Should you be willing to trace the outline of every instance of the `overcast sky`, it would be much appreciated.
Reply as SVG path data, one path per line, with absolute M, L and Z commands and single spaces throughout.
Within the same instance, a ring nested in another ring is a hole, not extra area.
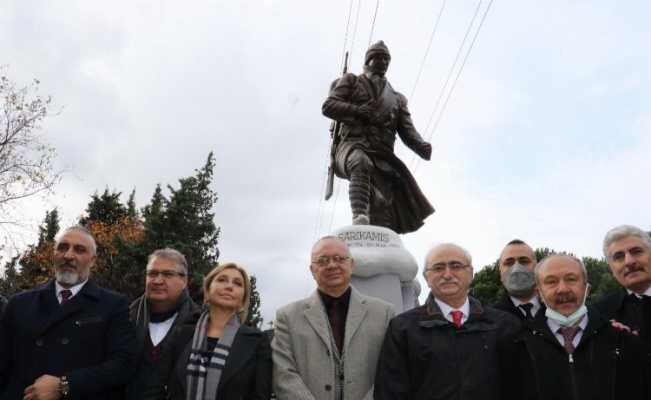
M 328 121 L 320 112 L 330 84 L 339 74 L 344 50 L 351 50 L 350 72 L 361 73 L 365 48 L 383 39 L 393 55 L 387 76 L 394 87 L 408 97 L 415 125 L 434 146 L 432 162 L 412 163 L 413 155 L 400 142 L 396 151 L 413 172 L 436 211 L 419 231 L 401 237 L 419 263 L 430 245 L 448 240 L 466 247 L 473 256 L 476 269 L 493 262 L 506 242 L 519 237 L 535 247 L 547 247 L 599 258 L 603 234 L 612 227 L 626 222 L 650 230 L 651 126 L 651 1 L 546 0 L 524 1 L 447 1 L 390 1 L 240 1 L 19 1 L 0 2 L 0 64 L 9 64 L 3 73 L 23 87 L 38 77 L 42 91 L 64 110 L 44 123 L 43 132 L 58 151 L 58 166 L 73 165 L 74 173 L 65 176 L 52 203 L 61 211 L 64 226 L 73 224 L 95 192 L 107 188 L 123 192 L 123 201 L 135 187 L 139 208 L 147 204 L 157 183 L 169 183 L 194 174 L 212 150 L 217 156 L 213 189 L 220 195 L 214 210 L 220 232 L 220 261 L 236 261 L 257 277 L 265 321 L 273 320 L 276 307 L 308 295 L 316 287 L 308 271 L 310 246 L 317 238 L 351 222 L 346 182 L 335 183 L 335 197 L 326 203 L 322 199 L 329 141 Z M 38 202 L 28 209 L 38 223 L 48 206 Z

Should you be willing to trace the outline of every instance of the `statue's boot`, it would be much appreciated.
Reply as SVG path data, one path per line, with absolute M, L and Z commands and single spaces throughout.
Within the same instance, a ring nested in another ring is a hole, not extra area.
M 369 225 L 370 221 L 368 213 L 370 194 L 370 175 L 363 172 L 355 171 L 350 175 L 349 186 L 349 196 L 353 217 L 353 225 Z

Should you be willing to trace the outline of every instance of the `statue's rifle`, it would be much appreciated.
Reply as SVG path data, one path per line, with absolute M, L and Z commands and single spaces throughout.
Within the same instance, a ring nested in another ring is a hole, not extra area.
M 336 163 L 335 158 L 337 146 L 338 146 L 341 139 L 340 138 L 341 125 L 340 121 L 334 121 L 331 131 L 331 135 L 332 141 L 331 141 L 329 162 L 327 183 L 326 186 L 325 201 L 329 200 L 333 193 L 333 188 Z M 347 73 L 348 55 L 350 54 L 346 51 L 344 63 L 342 71 L 342 77 Z

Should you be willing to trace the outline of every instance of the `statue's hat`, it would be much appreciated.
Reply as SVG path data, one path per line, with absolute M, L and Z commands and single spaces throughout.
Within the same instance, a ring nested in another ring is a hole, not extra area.
M 376 43 L 370 46 L 366 53 L 365 58 L 365 66 L 375 55 L 380 54 L 385 54 L 389 56 L 390 58 L 390 54 L 388 48 L 384 43 L 382 40 L 381 40 Z

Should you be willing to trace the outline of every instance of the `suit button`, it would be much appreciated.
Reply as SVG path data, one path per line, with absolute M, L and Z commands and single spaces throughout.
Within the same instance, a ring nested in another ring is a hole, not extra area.
M 327 384 L 325 387 L 326 392 L 327 391 L 330 391 L 331 389 L 331 385 Z
M 65 337 L 61 339 L 61 343 L 64 345 L 67 345 L 69 343 L 69 339 L 66 337 Z
M 37 339 L 36 344 L 38 346 L 42 346 L 43 344 L 43 339 Z

